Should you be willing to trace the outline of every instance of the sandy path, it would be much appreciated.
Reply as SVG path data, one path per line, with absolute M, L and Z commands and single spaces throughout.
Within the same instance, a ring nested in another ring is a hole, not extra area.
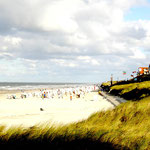
M 102 110 L 106 110 L 114 107 L 113 106 L 113 105 L 104 99 L 96 92 L 90 92 L 92 93 L 87 93 L 84 99 L 80 98 L 81 99 L 75 99 L 75 98 L 71 101 L 70 102 L 69 97 L 65 97 L 64 99 L 46 99 L 42 100 L 41 98 L 32 98 L 22 99 L 10 100 L 4 99 L 6 100 L 0 100 L 0 124 L 2 125 L 11 126 L 22 125 L 27 127 L 32 126 L 36 124 L 47 123 L 49 122 L 57 124 L 65 124 L 74 122 L 86 119 L 93 113 Z M 43 108 L 44 111 L 41 111 L 40 108 Z

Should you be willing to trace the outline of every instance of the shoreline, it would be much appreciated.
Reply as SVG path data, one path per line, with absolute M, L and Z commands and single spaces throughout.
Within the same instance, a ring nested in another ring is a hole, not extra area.
M 98 88 L 97 86 L 93 85 L 85 85 L 87 86 L 83 85 L 74 86 L 70 85 L 72 86 L 68 86 L 64 87 L 66 86 L 61 87 L 61 84 L 60 87 L 39 87 L 35 88 L 34 86 L 30 89 L 16 89 L 10 90 L 6 89 L 4 90 L 0 90 L 0 101 L 2 98 L 6 98 L 3 96 L 7 95 L 5 96 L 10 95 L 16 95 L 17 98 L 20 98 L 21 96 L 21 94 L 28 93 L 32 94 L 36 93 L 40 93 L 40 95 L 42 91 L 53 92 L 56 94 L 58 90 L 63 91 L 64 89 L 67 93 L 69 92 L 74 93 L 72 92 L 75 91 L 78 89 L 77 93 L 78 91 L 78 93 L 81 92 L 81 91 L 85 92 L 89 92 L 93 91 L 95 87 L 96 87 L 97 90 Z M 69 88 L 69 91 L 68 90 Z M 80 91 L 79 90 L 80 88 Z

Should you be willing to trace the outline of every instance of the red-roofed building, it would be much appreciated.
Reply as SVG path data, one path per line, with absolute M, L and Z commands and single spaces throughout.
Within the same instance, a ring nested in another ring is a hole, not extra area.
M 139 67 L 138 70 L 138 75 L 149 74 L 149 67 Z

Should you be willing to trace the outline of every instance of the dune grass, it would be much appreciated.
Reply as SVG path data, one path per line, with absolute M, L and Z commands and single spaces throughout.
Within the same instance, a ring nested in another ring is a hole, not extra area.
M 109 81 L 105 82 L 104 82 L 100 85 L 105 86 L 110 86 L 111 84 L 111 82 Z M 113 81 L 112 84 L 116 84 L 117 82 L 118 81 Z
M 143 81 L 145 82 L 140 82 L 127 84 L 119 85 L 115 85 L 110 88 L 110 93 L 116 95 L 118 95 L 126 99 L 133 100 L 139 100 L 146 97 L 150 96 L 150 81 Z
M 94 124 L 94 126 L 98 126 L 98 130 L 105 130 L 108 132 L 102 137 L 102 141 L 106 142 L 111 142 L 116 145 L 118 144 L 122 147 L 127 147 L 131 149 L 150 149 L 150 129 L 149 131 L 150 123 L 150 117 L 149 119 L 150 111 L 150 97 L 149 97 L 137 102 L 128 102 L 124 104 L 122 104 L 115 109 L 114 110 L 101 113 L 98 113 L 97 116 L 93 115 L 94 116 L 88 119 L 90 123 Z M 98 118 L 99 115 L 99 120 Z

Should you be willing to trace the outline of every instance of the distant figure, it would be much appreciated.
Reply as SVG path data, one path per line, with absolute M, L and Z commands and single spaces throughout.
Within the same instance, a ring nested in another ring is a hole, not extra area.
M 16 99 L 16 95 L 12 95 L 12 99 Z
M 42 92 L 42 98 L 44 101 L 44 94 Z
M 67 91 L 65 91 L 65 95 L 67 96 Z
M 24 95 L 22 93 L 21 96 L 22 100 L 24 97 Z
M 70 95 L 70 101 L 72 101 L 72 95 Z
M 44 98 L 46 98 L 46 93 L 44 91 Z

